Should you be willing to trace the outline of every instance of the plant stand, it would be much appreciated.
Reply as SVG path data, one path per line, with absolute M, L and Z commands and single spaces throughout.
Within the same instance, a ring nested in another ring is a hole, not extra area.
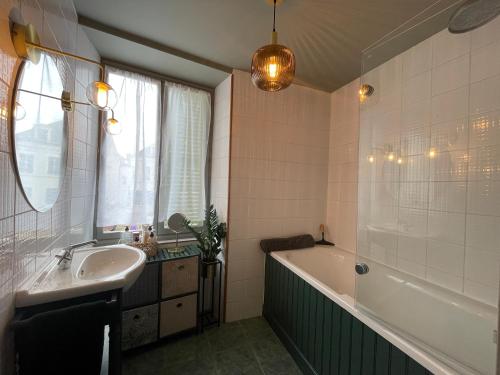
M 203 333 L 204 328 L 216 324 L 220 327 L 221 305 L 222 268 L 222 263 L 219 259 L 215 261 L 209 262 L 201 261 L 201 272 L 200 276 L 201 290 L 201 301 L 200 324 L 201 330 Z M 218 291 L 217 311 L 215 310 L 216 304 L 215 306 L 216 286 L 215 284 L 217 272 L 219 281 L 217 289 Z M 210 302 L 208 306 L 205 305 L 208 296 Z M 207 286 L 211 287 L 207 290 Z M 207 292 L 210 294 L 207 296 Z

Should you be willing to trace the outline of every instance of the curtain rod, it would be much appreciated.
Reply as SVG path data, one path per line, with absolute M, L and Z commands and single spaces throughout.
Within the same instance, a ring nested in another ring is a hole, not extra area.
M 101 58 L 101 64 L 129 71 L 147 76 L 156 79 L 173 83 L 177 83 L 194 88 L 209 92 L 209 93 L 214 94 L 215 88 L 195 83 L 166 75 L 146 69 L 133 65 L 106 58 Z

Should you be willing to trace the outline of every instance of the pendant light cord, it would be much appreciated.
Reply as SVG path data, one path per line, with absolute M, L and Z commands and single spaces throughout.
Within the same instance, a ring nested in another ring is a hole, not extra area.
M 276 0 L 274 0 L 274 4 L 273 17 L 273 32 L 277 31 L 275 29 L 276 10 Z

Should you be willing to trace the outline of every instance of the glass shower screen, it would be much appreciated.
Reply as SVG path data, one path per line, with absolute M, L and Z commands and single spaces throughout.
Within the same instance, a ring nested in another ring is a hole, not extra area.
M 492 68 L 488 62 L 494 56 L 500 56 L 500 17 L 471 32 L 451 34 L 446 25 L 457 5 L 442 1 L 405 24 L 403 29 L 391 33 L 363 53 L 361 84 L 373 86 L 373 93 L 360 96 L 357 259 L 356 296 L 357 307 L 381 322 L 390 329 L 460 373 L 495 374 L 500 248 L 500 213 L 498 200 L 500 187 L 500 100 L 494 100 L 500 90 L 500 68 Z

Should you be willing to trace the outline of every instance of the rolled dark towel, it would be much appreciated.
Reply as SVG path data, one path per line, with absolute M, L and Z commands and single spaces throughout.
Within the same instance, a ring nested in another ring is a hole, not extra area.
M 274 251 L 290 250 L 308 248 L 315 246 L 315 242 L 313 237 L 309 234 L 300 235 L 289 237 L 277 238 L 265 239 L 260 241 L 260 246 L 263 252 L 268 253 Z

